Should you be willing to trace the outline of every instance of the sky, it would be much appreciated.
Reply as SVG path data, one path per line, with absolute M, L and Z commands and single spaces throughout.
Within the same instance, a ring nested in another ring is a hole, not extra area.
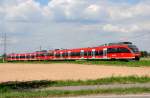
M 4 53 L 3 52 L 3 39 L 4 33 L 8 34 L 7 35 L 7 53 L 11 53 L 30 52 L 36 51 L 40 49 L 41 46 L 45 50 L 60 48 L 64 48 L 66 49 L 70 48 L 89 47 L 97 46 L 105 43 L 125 41 L 131 41 L 136 45 L 142 50 L 150 51 L 150 0 L 0 0 L 0 54 Z

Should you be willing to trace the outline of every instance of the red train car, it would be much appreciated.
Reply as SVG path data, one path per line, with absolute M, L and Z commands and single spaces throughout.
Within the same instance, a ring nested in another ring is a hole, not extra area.
M 45 51 L 43 51 L 31 53 L 13 54 L 11 54 L 7 55 L 7 61 L 24 61 L 41 60 L 73 60 L 86 59 L 90 60 L 95 59 L 106 59 L 113 60 L 117 59 L 126 60 L 140 60 L 140 53 L 138 48 L 130 42 L 120 42 L 118 43 L 113 43 L 105 44 L 100 46 L 94 47 L 83 48 L 71 49 L 66 49 L 58 50 L 60 49 Z

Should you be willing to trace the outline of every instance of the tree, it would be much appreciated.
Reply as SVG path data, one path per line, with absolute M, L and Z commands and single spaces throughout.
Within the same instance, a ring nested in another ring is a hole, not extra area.
M 150 56 L 150 51 L 148 54 L 149 58 Z
M 141 51 L 141 57 L 148 57 L 149 53 L 146 51 Z

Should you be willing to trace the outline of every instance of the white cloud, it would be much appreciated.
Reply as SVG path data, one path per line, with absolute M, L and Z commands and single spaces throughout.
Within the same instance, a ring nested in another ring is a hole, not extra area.
M 54 20 L 60 21 L 58 20 L 63 21 L 63 20 L 68 21 L 73 21 L 71 20 L 78 21 L 85 20 L 89 21 L 96 20 L 118 21 L 122 20 L 135 18 L 140 17 L 142 18 L 146 16 L 150 16 L 149 9 L 150 11 L 150 5 L 149 7 L 150 2 L 146 1 L 141 2 L 134 5 L 125 5 L 117 6 L 113 4 L 110 4 L 109 1 L 92 1 L 94 2 L 87 0 L 50 0 L 48 4 L 49 5 L 42 6 L 37 2 L 33 0 L 11 0 L 14 2 L 9 2 L 8 4 L 8 0 L 5 1 L 3 0 L 1 2 L 3 6 L 0 7 L 0 14 L 1 18 L 3 16 L 7 20 L 17 20 L 17 19 L 26 21 L 27 20 L 39 20 L 44 19 L 51 20 L 56 21 Z
M 125 25 L 121 26 L 117 25 L 107 24 L 103 26 L 103 30 L 107 32 L 111 32 L 114 33 L 112 32 L 126 33 L 135 33 L 136 32 L 137 33 L 141 31 L 142 31 L 140 27 L 137 25 Z
M 128 39 L 137 43 L 142 47 L 149 47 L 139 43 L 147 43 L 150 41 L 147 37 L 149 33 L 150 29 L 150 5 L 150 0 L 142 0 L 140 2 L 133 4 L 129 4 L 127 3 L 123 4 L 112 2 L 108 0 L 50 0 L 47 5 L 42 5 L 35 0 L 0 0 L 0 19 L 3 21 L 0 21 L 0 32 L 8 32 L 12 35 L 14 34 L 16 40 L 20 40 L 15 42 L 17 43 L 14 47 L 21 49 L 19 50 L 26 49 L 27 46 L 32 48 L 36 47 L 40 44 L 45 45 L 49 45 L 56 47 L 81 47 L 86 45 L 89 46 L 94 43 L 102 44 L 105 42 L 118 41 L 121 39 Z M 138 35 L 142 37 L 137 38 Z M 145 34 L 145 36 L 141 36 L 143 34 Z M 74 43 L 71 46 L 70 43 Z M 19 47 L 17 44 L 21 44 Z M 22 44 L 25 43 L 24 46 Z M 125 1 L 126 2 L 129 0 Z M 149 48 L 150 50 L 150 45 Z
M 83 12 L 86 7 L 88 4 L 89 3 L 87 3 L 83 0 L 53 0 L 49 2 L 48 6 L 49 10 L 53 13 L 54 17 L 54 19 L 59 20 L 74 20 L 82 18 Z
M 131 5 L 121 6 L 110 6 L 107 11 L 108 11 L 109 14 L 111 19 L 115 20 L 116 21 L 121 19 L 122 20 L 131 18 L 135 18 L 139 17 L 143 18 L 143 17 L 148 15 L 149 17 L 150 15 L 149 11 L 150 9 L 150 5 L 149 7 L 150 3 L 150 2 L 141 2 L 143 3 L 139 3 L 135 5 Z
M 19 21 L 17 20 L 29 21 L 40 20 L 40 19 L 42 16 L 42 9 L 40 7 L 39 3 L 36 2 L 31 0 L 27 0 L 27 1 L 22 2 L 17 5 L 15 5 L 11 7 L 7 7 L 6 10 L 6 15 L 5 19 L 8 20 Z
M 27 20 L 32 20 L 36 19 L 39 20 L 44 19 L 51 20 L 56 21 L 54 20 L 60 21 L 58 20 L 62 21 L 64 20 L 71 21 L 73 20 L 78 21 L 85 20 L 89 21 L 96 20 L 118 21 L 132 18 L 149 16 L 150 15 L 149 11 L 150 9 L 149 2 L 144 2 L 133 5 L 122 5 L 120 6 L 107 3 L 110 1 L 96 1 L 91 3 L 90 1 L 88 2 L 85 0 L 53 0 L 49 1 L 48 5 L 44 6 L 44 7 L 39 4 L 38 2 L 31 0 L 12 0 L 15 2 L 13 3 L 5 3 L 2 5 L 6 5 L 0 8 L 0 13 L 5 12 L 5 18 L 6 20 L 21 19 L 26 21 Z
M 99 20 L 98 18 L 100 18 L 102 11 L 101 13 L 102 9 L 99 5 L 93 4 L 94 5 L 90 5 L 85 9 L 84 13 L 85 12 L 84 18 L 85 17 L 87 19 L 94 19 L 94 20 L 98 19 Z

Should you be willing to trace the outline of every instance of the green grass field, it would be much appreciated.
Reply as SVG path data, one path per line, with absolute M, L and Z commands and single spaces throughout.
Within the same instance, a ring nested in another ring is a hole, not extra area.
M 150 88 L 123 88 L 105 89 L 85 90 L 72 91 L 62 90 L 40 90 L 40 88 L 53 87 L 67 86 L 92 85 L 110 84 L 118 84 L 141 83 L 150 83 L 150 77 L 144 77 L 131 76 L 127 77 L 115 77 L 99 79 L 95 80 L 91 80 L 81 81 L 82 80 L 74 81 L 45 81 L 47 80 L 40 81 L 36 81 L 18 82 L 11 82 L 1 83 L 0 86 L 0 98 L 32 98 L 39 97 L 37 98 L 60 96 L 75 96 L 79 95 L 96 94 L 128 94 L 145 93 L 150 93 Z M 39 89 L 38 91 L 34 89 Z
M 150 61 L 144 60 L 140 60 L 142 61 L 132 61 L 128 62 L 122 61 L 79 61 L 73 62 L 71 63 L 81 64 L 94 65 L 109 65 L 122 66 L 128 66 L 135 67 L 146 66 L 150 66 Z

